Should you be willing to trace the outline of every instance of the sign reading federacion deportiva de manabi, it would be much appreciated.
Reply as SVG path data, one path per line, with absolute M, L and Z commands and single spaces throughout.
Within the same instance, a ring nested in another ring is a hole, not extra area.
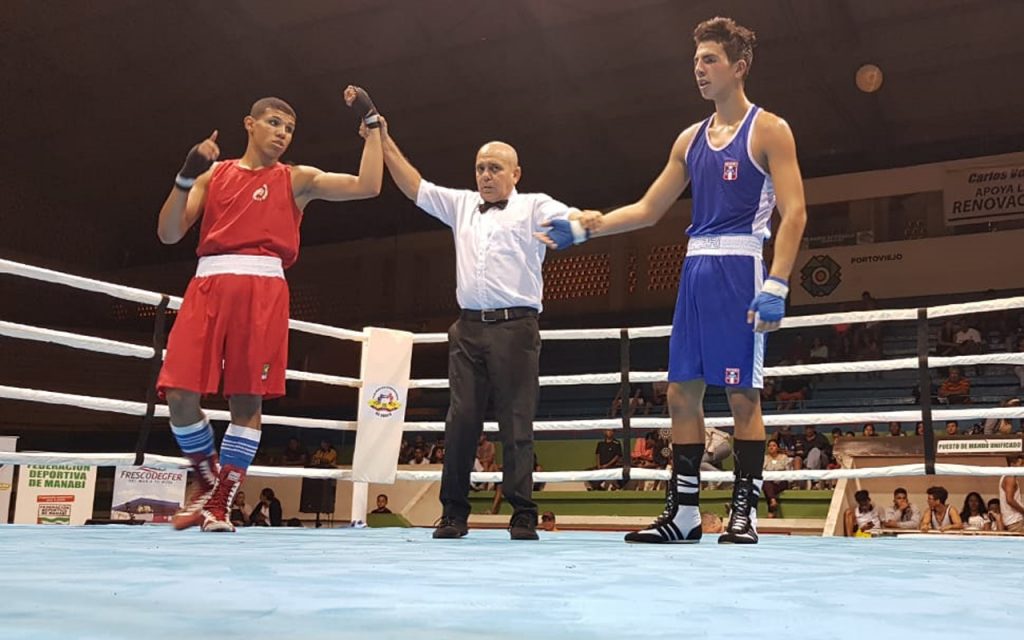
M 992 221 L 1024 218 L 1024 165 L 999 167 L 982 167 L 948 172 L 945 177 L 943 189 L 945 220 L 948 225 L 958 225 Z
M 18 488 L 15 505 L 15 524 L 57 524 L 80 525 L 92 517 L 96 472 L 96 467 L 69 465 L 24 465 L 19 468 Z

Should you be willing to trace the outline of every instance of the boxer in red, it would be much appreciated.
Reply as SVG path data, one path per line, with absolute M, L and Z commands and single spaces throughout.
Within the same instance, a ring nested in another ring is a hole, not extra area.
M 283 272 L 298 259 L 299 229 L 305 205 L 314 200 L 343 201 L 376 197 L 381 189 L 383 166 L 378 116 L 372 101 L 363 89 L 349 85 L 344 92 L 345 102 L 364 116 L 360 132 L 365 141 L 358 175 L 328 173 L 310 166 L 289 166 L 278 161 L 292 141 L 296 120 L 294 109 L 276 97 L 257 100 L 243 122 L 249 141 L 241 159 L 218 161 L 217 132 L 191 149 L 159 214 L 158 237 L 166 244 L 177 243 L 202 216 L 197 254 L 200 260 L 168 340 L 167 355 L 157 383 L 158 391 L 168 402 L 172 432 L 194 471 L 193 489 L 185 508 L 172 519 L 176 529 L 200 525 L 204 531 L 233 531 L 228 514 L 234 496 L 259 446 L 263 398 L 284 396 L 288 338 L 289 292 Z M 232 416 L 218 457 L 211 427 L 200 406 L 201 396 L 217 392 L 222 387 Z

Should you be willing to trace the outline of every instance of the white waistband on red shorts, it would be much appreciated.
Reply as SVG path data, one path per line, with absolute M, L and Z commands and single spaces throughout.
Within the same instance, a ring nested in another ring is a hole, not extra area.
M 748 256 L 762 258 L 763 239 L 759 236 L 749 235 L 715 235 L 713 236 L 705 236 L 691 237 L 688 242 L 686 256 L 711 255 L 727 256 L 729 255 Z
M 229 254 L 225 255 L 205 256 L 199 258 L 195 277 L 203 277 L 226 274 L 245 275 L 268 277 L 284 278 L 284 272 L 281 259 L 275 256 Z

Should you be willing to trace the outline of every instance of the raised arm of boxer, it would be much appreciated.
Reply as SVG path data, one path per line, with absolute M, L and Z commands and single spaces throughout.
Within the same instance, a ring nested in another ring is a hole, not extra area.
M 375 197 L 380 193 L 383 176 L 383 163 L 381 137 L 379 125 L 379 115 L 368 94 L 362 88 L 350 85 L 344 90 L 344 99 L 347 104 L 361 114 L 363 121 L 360 130 L 365 142 L 358 175 L 326 172 L 311 166 L 295 166 L 296 203 L 301 210 L 312 200 L 342 201 L 364 199 Z
M 221 153 L 216 141 L 218 133 L 215 129 L 208 138 L 193 146 L 187 156 L 184 164 L 176 177 L 175 182 L 160 211 L 158 221 L 158 238 L 165 244 L 174 244 L 181 240 L 202 213 L 212 166 Z

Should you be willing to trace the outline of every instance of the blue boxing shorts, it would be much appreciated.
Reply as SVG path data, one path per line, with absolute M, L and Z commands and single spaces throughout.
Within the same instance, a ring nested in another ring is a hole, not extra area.
M 670 340 L 668 381 L 676 383 L 701 378 L 709 385 L 742 388 L 763 388 L 765 334 L 753 332 L 753 324 L 747 324 L 747 309 L 766 277 L 766 271 L 761 255 L 762 240 L 754 236 L 703 236 L 690 239 L 683 265 Z

